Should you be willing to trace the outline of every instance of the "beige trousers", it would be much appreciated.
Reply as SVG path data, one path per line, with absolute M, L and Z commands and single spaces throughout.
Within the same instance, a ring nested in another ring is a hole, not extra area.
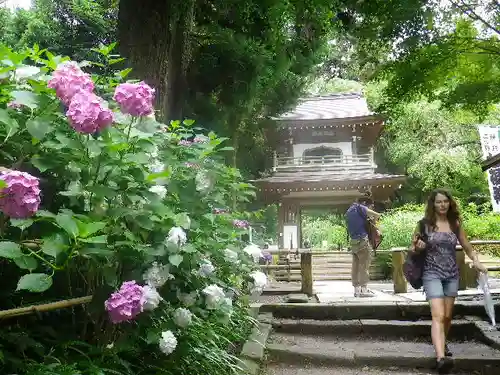
M 352 285 L 355 287 L 364 287 L 368 284 L 370 277 L 369 273 L 370 269 L 371 261 L 371 255 L 372 249 L 367 237 L 359 240 L 351 240 L 351 249 L 353 257 L 352 266 Z

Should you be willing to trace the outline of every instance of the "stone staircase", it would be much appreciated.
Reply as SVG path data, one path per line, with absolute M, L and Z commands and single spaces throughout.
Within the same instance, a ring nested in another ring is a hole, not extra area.
M 313 253 L 313 278 L 316 281 L 343 280 L 351 280 L 351 274 L 352 255 L 348 252 L 337 252 Z M 273 275 L 276 281 L 301 281 L 300 256 L 295 257 L 295 254 L 290 254 L 288 261 L 285 255 L 279 255 L 279 260 L 277 264 L 282 265 L 289 265 L 290 269 L 281 269 L 273 271 Z M 372 280 L 380 280 L 384 279 L 384 275 L 381 269 L 373 259 L 370 272 Z
M 430 339 L 430 320 L 419 321 L 363 319 L 347 320 L 320 320 L 300 319 L 297 315 L 297 319 L 272 319 L 272 332 L 267 342 L 267 352 L 266 361 L 260 375 L 402 375 L 433 374 L 435 363 L 434 351 Z M 475 324 L 468 320 L 463 319 L 455 321 L 449 337 L 449 345 L 454 355 L 455 367 L 453 374 L 468 375 L 500 375 L 500 343 L 486 342 Z

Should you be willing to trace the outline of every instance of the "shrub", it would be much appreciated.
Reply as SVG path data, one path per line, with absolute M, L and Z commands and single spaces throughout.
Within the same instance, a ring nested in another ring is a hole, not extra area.
M 0 250 L 3 284 L 2 308 L 88 295 L 94 296 L 89 307 L 52 312 L 34 325 L 28 316 L 23 326 L 12 325 L 0 335 L 3 366 L 2 373 L 51 374 L 230 374 L 239 370 L 233 345 L 247 334 L 252 322 L 247 311 L 246 292 L 258 293 L 264 284 L 260 273 L 255 273 L 253 260 L 242 250 L 241 235 L 246 232 L 245 213 L 231 212 L 230 207 L 237 207 L 253 197 L 253 188 L 242 180 L 241 173 L 223 163 L 224 140 L 212 133 L 206 134 L 190 120 L 160 124 L 154 118 L 153 108 L 154 90 L 144 83 L 124 82 L 129 71 L 113 71 L 112 65 L 121 60 L 112 54 L 113 45 L 98 49 L 106 63 L 109 76 L 89 76 L 82 68 L 92 69 L 93 63 L 75 63 L 36 48 L 19 53 L 0 46 L 0 138 L 2 142 L 0 165 L 7 167 L 0 176 L 1 187 Z

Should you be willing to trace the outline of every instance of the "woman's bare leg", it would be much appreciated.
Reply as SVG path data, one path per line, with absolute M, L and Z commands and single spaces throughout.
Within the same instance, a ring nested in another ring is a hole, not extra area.
M 452 324 L 453 311 L 455 299 L 454 297 L 445 297 L 444 302 L 445 306 L 444 317 L 445 319 L 444 324 L 445 340 L 448 336 L 448 334 Z
M 430 303 L 432 318 L 431 332 L 432 340 L 436 353 L 436 357 L 438 360 L 445 357 L 445 344 L 446 340 L 445 327 L 445 298 L 434 298 L 429 301 Z

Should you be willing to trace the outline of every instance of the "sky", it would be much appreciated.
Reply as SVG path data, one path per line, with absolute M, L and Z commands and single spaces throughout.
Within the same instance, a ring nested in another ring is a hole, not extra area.
M 31 0 L 7 0 L 6 3 L 6 7 L 13 9 L 18 8 L 24 8 L 26 9 L 30 7 L 31 5 Z

